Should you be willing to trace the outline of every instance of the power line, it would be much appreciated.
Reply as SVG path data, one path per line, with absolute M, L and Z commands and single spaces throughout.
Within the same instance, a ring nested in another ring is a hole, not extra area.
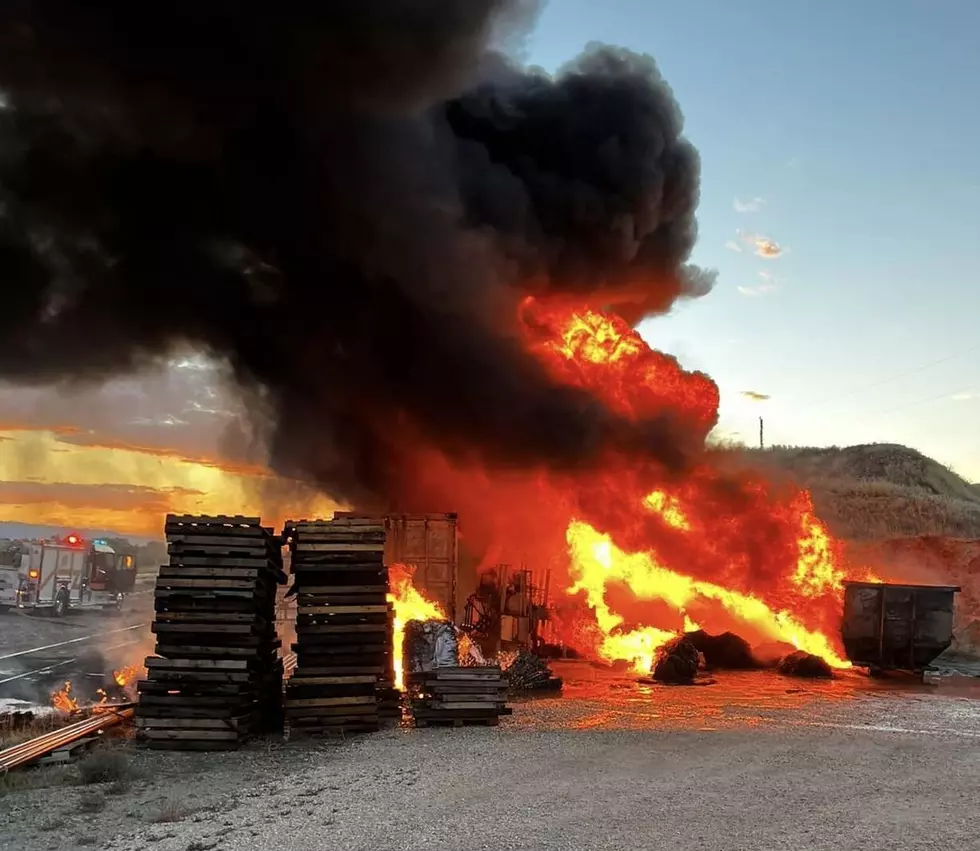
M 911 369 L 842 392 L 802 406 L 796 410 L 804 410 L 825 404 L 830 401 L 836 401 L 915 374 L 922 372 L 980 349 L 980 344 L 976 344 L 967 348 Z
M 943 399 L 951 399 L 962 394 L 967 394 L 980 393 L 980 385 L 974 385 L 951 393 L 947 392 L 934 396 L 873 413 L 868 416 L 872 417 L 881 416 L 910 408 L 919 406 Z

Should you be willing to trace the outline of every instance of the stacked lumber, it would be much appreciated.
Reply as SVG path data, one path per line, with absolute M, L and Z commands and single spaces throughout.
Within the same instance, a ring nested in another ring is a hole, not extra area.
M 290 732 L 309 733 L 369 732 L 379 729 L 379 682 L 391 672 L 392 609 L 387 601 L 388 575 L 384 561 L 385 525 L 375 520 L 337 517 L 333 520 L 289 521 L 283 535 L 289 541 L 291 570 L 297 599 L 296 642 L 291 646 L 296 655 L 296 668 L 287 683 L 285 710 Z
M 152 748 L 178 750 L 234 749 L 252 735 L 282 730 L 282 667 L 275 627 L 276 589 L 287 580 L 282 568 L 282 541 L 256 517 L 167 515 L 165 528 L 170 562 L 160 568 L 154 591 L 155 616 L 152 630 L 156 636 L 155 656 L 146 658 L 147 678 L 138 683 L 139 701 L 136 713 L 139 738 Z
M 457 727 L 468 725 L 497 726 L 500 716 L 512 714 L 506 703 L 508 681 L 499 666 L 455 666 L 451 667 L 438 667 L 428 671 L 413 672 L 406 675 L 410 696 L 410 711 L 417 728 L 438 724 L 450 724 Z

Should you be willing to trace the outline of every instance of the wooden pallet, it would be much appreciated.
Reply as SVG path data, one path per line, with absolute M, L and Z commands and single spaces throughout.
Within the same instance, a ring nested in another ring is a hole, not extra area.
M 363 732 L 379 728 L 378 680 L 389 671 L 388 658 L 391 652 L 390 627 L 394 612 L 387 600 L 389 587 L 384 555 L 386 536 L 384 524 L 304 520 L 287 522 L 283 535 L 290 545 L 290 569 L 297 594 L 296 641 L 291 645 L 298 663 L 286 687 L 285 711 L 291 732 Z
M 228 515 L 209 517 L 168 515 L 166 525 L 170 563 L 161 568 L 154 590 L 155 618 L 150 630 L 157 636 L 156 656 L 146 658 L 147 678 L 136 685 L 140 696 L 136 714 L 138 739 L 153 748 L 201 750 L 235 748 L 255 733 L 281 729 L 283 668 L 275 628 L 277 591 L 287 578 L 282 565 L 282 540 L 261 524 L 260 518 Z
M 417 726 L 450 723 L 456 726 L 467 724 L 497 725 L 500 716 L 511 714 L 506 703 L 508 680 L 498 666 L 479 667 L 454 667 L 438 668 L 431 671 L 409 673 L 406 677 L 410 692 L 409 711 Z

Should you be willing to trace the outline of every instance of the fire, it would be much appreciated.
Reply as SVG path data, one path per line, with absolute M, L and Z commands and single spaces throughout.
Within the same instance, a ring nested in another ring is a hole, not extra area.
M 53 693 L 51 697 L 51 702 L 53 707 L 65 713 L 71 713 L 79 709 L 79 704 L 71 694 L 72 690 L 71 683 L 66 681 L 61 689 Z
M 732 630 L 754 643 L 782 642 L 822 657 L 837 668 L 849 667 L 836 637 L 846 576 L 841 547 L 816 516 L 808 492 L 731 466 L 731 457 L 704 449 L 704 439 L 716 423 L 719 396 L 716 385 L 702 373 L 684 371 L 675 358 L 654 350 L 620 317 L 584 307 L 572 309 L 528 297 L 520 306 L 519 317 L 524 343 L 556 382 L 585 390 L 612 411 L 633 422 L 668 422 L 671 433 L 692 441 L 686 468 L 679 473 L 661 468 L 658 463 L 611 447 L 605 469 L 584 471 L 564 477 L 539 473 L 517 486 L 515 477 L 484 485 L 483 509 L 519 522 L 522 511 L 563 530 L 568 562 L 567 595 L 584 602 L 595 618 L 591 650 L 602 659 L 627 661 L 648 671 L 657 648 L 681 632 L 702 628 L 714 632 Z M 501 506 L 503 493 L 515 506 Z
M 116 685 L 123 688 L 132 682 L 141 672 L 141 667 L 136 665 L 130 665 L 118 670 L 114 670 L 113 677 Z
M 396 563 L 389 566 L 389 578 L 391 589 L 387 596 L 388 601 L 394 605 L 393 634 L 393 655 L 395 674 L 395 687 L 402 690 L 404 686 L 403 658 L 402 660 L 404 629 L 406 623 L 411 620 L 427 620 L 446 619 L 446 614 L 439 605 L 425 598 L 413 585 L 414 568 Z

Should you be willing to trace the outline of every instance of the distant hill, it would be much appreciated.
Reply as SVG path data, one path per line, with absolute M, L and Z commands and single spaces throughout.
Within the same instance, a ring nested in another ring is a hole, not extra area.
M 24 539 L 47 538 L 75 533 L 87 538 L 119 538 L 128 540 L 135 545 L 142 545 L 158 539 L 124 534 L 111 530 L 100 530 L 81 528 L 71 528 L 60 526 L 52 526 L 0 520 L 0 539 Z
M 894 444 L 867 444 L 858 446 L 820 448 L 779 446 L 763 450 L 744 450 L 752 463 L 785 472 L 811 491 L 818 514 L 838 536 L 857 541 L 871 541 L 925 535 L 965 538 L 980 538 L 980 486 L 968 482 L 948 468 L 914 449 Z

